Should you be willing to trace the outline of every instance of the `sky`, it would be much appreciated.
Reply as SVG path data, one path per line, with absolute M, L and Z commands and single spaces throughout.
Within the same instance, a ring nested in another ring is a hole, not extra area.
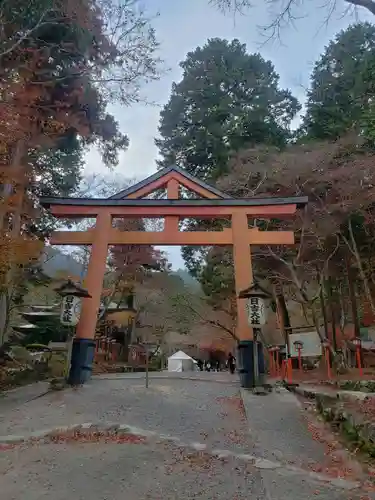
M 270 16 L 266 6 L 267 2 L 253 0 L 254 4 L 259 3 L 259 7 L 251 10 L 247 15 L 225 16 L 209 4 L 209 0 L 143 0 L 142 3 L 151 15 L 158 15 L 153 22 L 157 37 L 160 42 L 160 56 L 164 61 L 165 68 L 169 69 L 160 80 L 146 85 L 142 91 L 148 102 L 155 102 L 156 105 L 135 104 L 129 107 L 116 106 L 110 110 L 119 122 L 121 130 L 130 137 L 130 145 L 127 151 L 122 153 L 116 170 L 118 174 L 127 178 L 141 179 L 155 172 L 158 153 L 153 141 L 157 133 L 160 109 L 169 99 L 172 83 L 180 80 L 182 74 L 179 65 L 188 52 L 205 43 L 208 38 L 218 37 L 229 39 L 237 38 L 247 45 L 248 52 L 260 52 L 264 58 L 271 60 L 280 76 L 280 86 L 290 88 L 294 94 L 303 104 L 309 83 L 309 79 L 314 63 L 322 52 L 329 41 L 340 31 L 356 20 L 371 20 L 370 14 L 360 10 L 359 16 L 342 16 L 340 11 L 333 14 L 329 22 L 325 23 L 326 9 L 312 6 L 320 3 L 305 0 L 306 11 L 301 11 L 301 18 L 292 26 L 283 30 L 281 40 L 266 43 L 259 30 L 259 26 L 264 26 L 269 22 Z M 107 172 L 97 152 L 93 150 L 86 155 L 86 173 L 103 173 Z M 165 248 L 174 269 L 185 267 L 178 247 Z

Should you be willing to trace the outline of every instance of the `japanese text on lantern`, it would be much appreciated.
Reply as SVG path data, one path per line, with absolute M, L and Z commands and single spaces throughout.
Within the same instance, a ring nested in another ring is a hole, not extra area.
M 69 325 L 73 326 L 77 325 L 80 316 L 81 302 L 80 298 L 72 295 L 66 295 L 63 299 L 61 314 L 60 319 L 61 323 L 65 325 Z
M 247 305 L 248 321 L 250 326 L 260 326 L 265 324 L 265 307 L 263 299 L 259 297 L 250 297 L 248 300 Z

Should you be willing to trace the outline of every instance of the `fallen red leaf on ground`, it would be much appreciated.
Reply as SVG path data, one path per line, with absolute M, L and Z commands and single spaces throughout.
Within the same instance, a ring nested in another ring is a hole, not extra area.
M 42 442 L 49 442 L 57 444 L 64 443 L 72 444 L 77 443 L 97 443 L 102 441 L 107 443 L 111 442 L 121 444 L 142 444 L 146 442 L 146 437 L 128 433 L 105 432 L 105 431 L 82 432 L 76 431 L 74 432 L 68 432 L 59 434 L 55 434 L 43 439 L 38 439 L 30 440 L 28 443 L 32 445 Z
M 238 444 L 244 444 L 246 439 L 246 436 L 242 433 L 237 432 L 239 431 L 233 430 L 226 434 L 226 435 L 231 442 Z
M 373 397 L 368 397 L 368 398 L 358 404 L 356 404 L 356 409 L 358 410 L 363 414 L 372 419 L 375 419 L 375 398 Z
M 216 398 L 216 401 L 221 404 L 225 405 L 230 409 L 232 409 L 238 411 L 241 417 L 246 419 L 246 415 L 244 405 L 242 399 L 239 394 L 238 396 L 226 397 L 220 397 Z
M 1 445 L 0 446 L 0 451 L 6 451 L 14 448 L 15 446 L 15 444 L 3 444 Z
M 322 473 L 333 478 L 341 478 L 353 480 L 363 479 L 363 473 L 361 465 L 354 461 L 343 448 L 333 433 L 328 430 L 323 423 L 317 421 L 311 413 L 306 412 L 304 416 L 309 432 L 311 433 L 312 439 L 320 443 L 324 446 L 326 460 L 322 464 L 310 463 L 306 467 L 314 472 Z

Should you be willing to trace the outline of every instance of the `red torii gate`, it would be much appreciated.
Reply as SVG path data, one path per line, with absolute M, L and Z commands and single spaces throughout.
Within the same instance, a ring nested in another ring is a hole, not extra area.
M 211 245 L 232 245 L 237 299 L 237 323 L 236 334 L 238 339 L 245 340 L 252 339 L 252 331 L 248 324 L 244 301 L 238 299 L 239 292 L 249 287 L 253 281 L 250 245 L 266 245 L 294 244 L 294 233 L 290 231 L 262 231 L 257 228 L 249 228 L 248 219 L 259 217 L 282 217 L 292 215 L 307 204 L 307 197 L 235 199 L 192 176 L 174 165 L 161 170 L 135 185 L 107 199 L 77 198 L 42 198 L 40 203 L 56 217 L 63 218 L 96 218 L 95 227 L 84 231 L 57 231 L 52 234 L 50 243 L 54 245 L 92 245 L 86 281 L 86 286 L 91 297 L 83 299 L 81 315 L 73 345 L 71 373 L 76 373 L 70 378 L 81 382 L 88 378 L 93 357 L 93 343 L 106 265 L 108 246 L 113 245 L 137 244 L 158 245 L 194 245 L 198 246 Z M 113 217 L 122 218 L 165 218 L 164 230 L 160 232 L 121 231 L 112 226 Z M 178 223 L 181 218 L 230 218 L 232 227 L 217 231 L 179 231 Z M 203 198 L 195 199 L 179 199 L 180 185 Z M 145 199 L 144 197 L 166 186 L 167 199 Z M 83 375 L 86 367 L 87 376 Z

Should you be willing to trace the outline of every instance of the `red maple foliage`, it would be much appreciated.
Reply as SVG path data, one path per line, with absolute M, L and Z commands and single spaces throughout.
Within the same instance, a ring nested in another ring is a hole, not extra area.
M 131 244 L 127 245 L 116 245 L 110 249 L 110 262 L 119 277 L 124 280 L 140 281 L 147 270 L 160 270 L 166 268 L 166 258 L 163 253 L 152 245 L 138 245 Z M 116 219 L 114 223 L 115 227 L 121 231 L 145 231 L 145 226 L 142 219 Z

